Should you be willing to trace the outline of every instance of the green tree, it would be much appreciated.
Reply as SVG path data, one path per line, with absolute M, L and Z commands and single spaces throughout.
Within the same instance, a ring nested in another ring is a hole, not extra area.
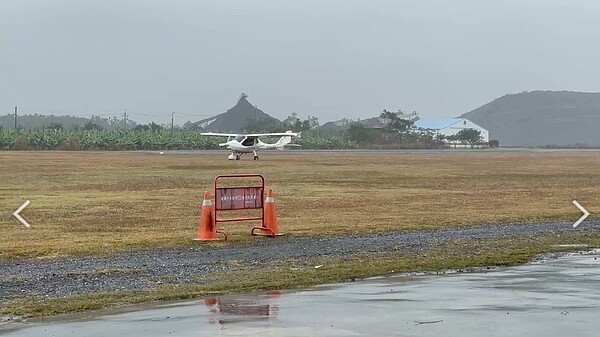
M 82 130 L 89 131 L 93 130 L 102 131 L 103 129 L 103 128 L 97 124 L 91 121 L 87 121 L 83 126 Z
M 360 122 L 350 122 L 347 132 L 348 132 L 348 136 L 350 140 L 357 144 L 363 144 L 361 145 L 367 144 L 372 142 L 375 136 L 375 133 L 373 129 L 367 126 Z
M 292 127 L 292 128 L 298 132 L 303 131 L 309 130 L 311 127 L 309 120 L 303 120 L 305 121 L 297 120 Z
M 132 130 L 137 131 L 148 131 L 159 132 L 164 130 L 164 127 L 160 125 L 153 122 L 150 123 L 145 125 L 146 124 L 139 124 L 132 128 Z
M 190 121 L 187 121 L 183 126 L 183 130 L 186 131 L 194 131 L 199 132 L 203 131 L 202 127 L 201 127 L 197 124 Z
M 51 122 L 46 128 L 46 129 L 53 130 L 61 131 L 64 130 L 63 124 L 55 122 Z
M 135 126 L 137 127 L 132 128 L 133 131 L 148 131 L 150 130 L 150 126 L 145 124 L 139 124 Z
M 164 129 L 164 127 L 160 125 L 153 122 L 152 121 L 149 125 L 151 131 L 157 132 L 165 130 Z
M 311 129 L 319 125 L 318 118 L 309 116 L 306 120 L 302 120 L 298 118 L 296 113 L 291 113 L 289 117 L 282 123 L 286 128 L 290 128 L 298 132 L 306 131 Z
M 391 112 L 384 109 L 380 116 L 380 117 L 384 119 L 385 126 L 384 131 L 387 136 L 389 136 L 385 138 L 390 138 L 394 141 L 406 143 L 407 142 L 414 142 L 419 137 L 413 133 L 414 125 L 411 121 L 404 119 L 400 118 L 396 112 Z
M 391 132 L 405 133 L 409 131 L 413 127 L 413 123 L 411 121 L 400 118 L 396 112 L 391 112 L 384 109 L 380 116 L 382 118 L 385 120 L 385 129 Z
M 454 137 L 456 140 L 467 143 L 471 145 L 471 147 L 475 147 L 473 146 L 480 143 L 484 140 L 483 139 L 480 131 L 475 129 L 469 128 L 465 129 L 463 129 L 458 132 Z

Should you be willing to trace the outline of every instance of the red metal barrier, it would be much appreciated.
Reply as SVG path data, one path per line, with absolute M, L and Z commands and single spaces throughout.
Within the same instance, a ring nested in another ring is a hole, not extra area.
M 214 182 L 215 208 L 215 222 L 217 226 L 221 222 L 247 221 L 260 220 L 263 228 L 265 225 L 265 217 L 264 194 L 265 181 L 263 176 L 259 174 L 236 174 L 234 175 L 220 175 L 216 177 Z M 253 210 L 251 209 L 260 210 L 260 216 L 250 217 L 242 217 L 222 219 L 218 218 L 220 213 L 226 211 Z M 219 182 L 225 180 L 246 180 L 248 185 L 229 187 L 225 187 L 219 186 Z M 260 180 L 260 184 L 251 185 L 252 180 Z

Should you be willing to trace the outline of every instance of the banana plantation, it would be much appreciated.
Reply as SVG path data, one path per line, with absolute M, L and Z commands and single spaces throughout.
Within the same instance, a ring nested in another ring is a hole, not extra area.
M 133 150 L 204 150 L 219 149 L 218 145 L 223 139 L 201 135 L 200 132 L 179 130 L 146 131 L 120 130 L 107 131 L 91 130 L 70 130 L 39 129 L 35 130 L 0 130 L 0 150 Z M 304 133 L 300 139 L 294 141 L 305 149 L 344 149 L 357 147 L 355 143 L 346 137 L 344 133 L 318 133 L 309 131 Z

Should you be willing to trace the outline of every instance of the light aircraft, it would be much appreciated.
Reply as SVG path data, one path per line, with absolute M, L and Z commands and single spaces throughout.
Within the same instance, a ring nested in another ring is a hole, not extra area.
M 287 130 L 285 133 L 273 133 L 249 134 L 212 133 L 214 132 L 201 133 L 202 135 L 228 137 L 227 142 L 218 144 L 221 146 L 225 146 L 232 151 L 228 158 L 230 160 L 240 160 L 242 154 L 247 153 L 254 153 L 254 160 L 258 160 L 257 151 L 264 149 L 275 149 L 282 150 L 288 147 L 301 146 L 297 144 L 290 144 L 293 137 L 300 137 L 302 132 L 296 133 Z M 259 137 L 282 137 L 275 143 L 265 143 L 260 140 Z

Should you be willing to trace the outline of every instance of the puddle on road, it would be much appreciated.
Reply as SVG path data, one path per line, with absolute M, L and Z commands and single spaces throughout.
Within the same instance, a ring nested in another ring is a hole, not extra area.
M 34 322 L 8 324 L 0 328 L 0 334 L 8 336 L 220 336 L 369 336 L 376 335 L 399 336 L 438 336 L 442 335 L 481 336 L 598 336 L 600 332 L 600 251 L 588 254 L 575 254 L 518 267 L 477 273 L 443 275 L 403 276 L 371 279 L 353 283 L 316 287 L 302 291 L 269 292 L 264 294 L 212 297 L 196 301 L 105 311 Z

